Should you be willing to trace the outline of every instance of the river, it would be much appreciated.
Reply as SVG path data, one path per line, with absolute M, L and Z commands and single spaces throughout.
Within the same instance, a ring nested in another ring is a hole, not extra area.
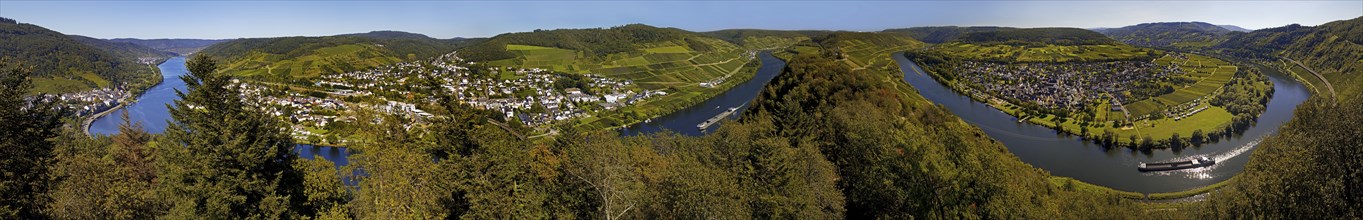
M 127 112 L 131 121 L 135 123 L 141 123 L 148 132 L 157 134 L 163 133 L 171 119 L 168 109 L 169 105 L 174 105 L 174 101 L 179 99 L 175 91 L 187 91 L 185 83 L 179 77 L 187 73 L 185 57 L 174 57 L 157 66 L 162 71 L 163 82 L 147 90 L 133 103 L 95 120 L 89 128 L 89 133 L 96 135 L 110 135 L 118 133 L 118 128 L 121 123 L 120 115 Z M 301 158 L 311 159 L 320 156 L 326 158 L 339 166 L 348 164 L 347 154 L 345 148 L 305 145 L 300 145 L 294 148 Z
M 708 99 L 699 104 L 653 119 L 649 122 L 635 124 L 621 129 L 622 134 L 630 136 L 668 131 L 674 132 L 685 135 L 696 136 L 717 129 L 722 123 L 710 126 L 703 131 L 697 128 L 697 125 L 733 107 L 743 106 L 726 118 L 736 118 L 750 107 L 749 103 L 760 93 L 767 83 L 783 70 L 786 63 L 767 52 L 759 53 L 761 64 L 753 78 L 733 87 L 729 90 Z
M 1168 149 L 1152 151 L 1148 154 L 1143 152 L 1121 148 L 1108 149 L 1073 136 L 1062 135 L 1049 128 L 1028 123 L 1018 123 L 1016 118 L 952 90 L 940 84 L 899 53 L 895 53 L 893 57 L 904 74 L 904 80 L 913 86 L 924 97 L 943 106 L 966 121 L 979 127 L 991 137 L 1001 142 L 1014 154 L 1025 162 L 1059 176 L 1071 177 L 1086 182 L 1121 190 L 1145 193 L 1182 191 L 1208 185 L 1228 179 L 1242 171 L 1252 152 L 1264 136 L 1274 132 L 1283 124 L 1292 118 L 1295 107 L 1303 102 L 1310 94 L 1302 84 L 1279 72 L 1269 68 L 1259 67 L 1275 85 L 1275 92 L 1266 110 L 1257 120 L 1257 124 L 1240 135 L 1212 144 L 1177 151 Z M 1145 173 L 1137 171 L 1136 167 L 1142 162 L 1160 162 L 1202 156 L 1206 156 L 1217 161 L 1215 165 L 1202 168 L 1174 171 Z
M 904 79 L 929 100 L 942 105 L 966 121 L 979 127 L 991 137 L 1000 141 L 1023 161 L 1056 175 L 1070 177 L 1086 182 L 1121 190 L 1146 193 L 1180 191 L 1208 185 L 1228 179 L 1243 170 L 1249 155 L 1263 137 L 1274 132 L 1293 116 L 1293 110 L 1308 97 L 1309 93 L 1303 85 L 1274 70 L 1260 67 L 1275 85 L 1275 93 L 1256 125 L 1241 135 L 1198 147 L 1179 150 L 1154 150 L 1148 154 L 1123 148 L 1107 149 L 1072 136 L 1062 135 L 1049 128 L 1027 123 L 1018 123 L 1016 118 L 953 91 L 939 84 L 897 52 L 894 57 L 904 74 Z M 740 116 L 769 81 L 781 72 L 786 63 L 767 52 L 759 54 L 762 64 L 753 78 L 698 104 L 658 118 L 621 129 L 623 135 L 635 135 L 668 131 L 695 136 L 716 129 L 719 125 L 712 126 L 704 131 L 697 129 L 696 125 L 732 107 L 742 106 L 731 118 Z M 147 91 L 134 103 L 95 121 L 90 128 L 91 134 L 106 135 L 116 133 L 120 121 L 118 116 L 126 111 L 134 122 L 141 122 L 151 133 L 162 133 L 171 119 L 166 107 L 178 99 L 174 91 L 185 90 L 185 84 L 178 77 L 186 73 L 183 57 L 175 57 L 159 65 L 165 81 Z M 1135 167 L 1142 162 L 1166 161 L 1207 155 L 1218 162 L 1214 166 L 1179 171 L 1144 173 L 1137 171 Z M 346 148 L 300 145 L 294 149 L 303 158 L 311 159 L 319 156 L 335 162 L 338 166 L 348 164 Z

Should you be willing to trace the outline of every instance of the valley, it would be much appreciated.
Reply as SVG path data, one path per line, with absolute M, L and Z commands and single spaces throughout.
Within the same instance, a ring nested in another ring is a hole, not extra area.
M 1363 106 L 1363 16 L 1337 6 L 1363 6 L 1352 2 L 882 2 L 533 2 L 207 2 L 3 2 L 0 32 L 0 196 L 0 219 L 1067 219 L 1350 219 L 1362 216 Z M 1279 17 L 1228 15 L 1270 9 Z

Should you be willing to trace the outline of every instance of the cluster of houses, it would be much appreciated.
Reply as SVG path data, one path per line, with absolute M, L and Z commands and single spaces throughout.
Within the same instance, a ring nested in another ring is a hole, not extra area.
M 471 76 L 465 73 L 455 73 L 444 86 L 444 90 L 453 94 L 462 101 L 476 107 L 502 112 L 508 119 L 515 118 L 528 125 L 537 126 L 584 116 L 589 112 L 585 109 L 589 105 L 598 105 L 603 109 L 610 110 L 634 103 L 640 100 L 659 95 L 665 95 L 665 92 L 644 90 L 640 92 L 634 92 L 631 81 L 613 79 L 590 74 L 585 75 L 587 88 L 556 88 L 555 82 L 566 77 L 546 70 L 534 68 L 526 69 L 515 69 L 495 68 L 488 70 L 499 76 L 502 71 L 508 71 L 518 77 L 514 79 L 507 79 Z
M 82 117 L 100 113 L 119 105 L 121 100 L 127 99 L 131 96 L 127 91 L 125 86 L 117 86 L 108 88 L 102 88 L 76 93 L 68 93 L 56 95 L 49 95 L 47 99 L 55 99 L 65 104 L 68 109 L 72 109 L 76 115 Z
M 1064 109 L 1075 109 L 1096 101 L 1110 99 L 1107 94 L 1117 94 L 1115 102 L 1128 103 L 1148 97 L 1122 96 L 1122 92 L 1133 88 L 1136 82 L 1151 82 L 1183 74 L 1183 70 L 1173 65 L 1158 65 L 1152 62 L 1128 61 L 1097 62 L 1045 63 L 1030 63 L 1012 64 L 968 61 L 954 67 L 955 72 L 973 87 L 1002 98 L 1027 101 L 1047 108 Z
M 321 98 L 309 96 L 290 91 L 271 91 L 269 87 L 243 82 L 233 79 L 231 87 L 241 92 L 242 99 L 252 106 L 260 109 L 267 114 L 285 118 L 292 124 L 291 133 L 296 138 L 301 139 L 311 136 L 321 136 L 304 128 L 308 126 L 315 127 L 324 127 L 331 123 L 339 121 L 352 121 L 354 117 L 344 116 L 339 116 L 333 113 L 342 111 L 353 105 L 333 98 Z M 321 112 L 331 112 L 324 114 L 318 114 Z
M 348 107 L 362 107 L 385 113 L 410 115 L 420 121 L 433 116 L 416 105 L 392 100 L 409 100 L 415 96 L 418 100 L 435 101 L 434 95 L 421 93 L 442 92 L 472 106 L 500 112 L 509 119 L 515 118 L 528 125 L 542 125 L 584 116 L 592 109 L 616 109 L 648 98 L 668 94 L 662 91 L 639 90 L 630 80 L 621 80 L 589 74 L 582 75 L 585 83 L 581 88 L 562 88 L 554 83 L 569 77 L 560 73 L 534 68 L 479 67 L 471 62 L 466 62 L 455 53 L 450 53 L 432 60 L 400 63 L 374 69 L 321 76 L 313 85 L 326 91 L 329 97 L 363 96 L 376 98 L 387 103 L 348 103 L 332 98 L 320 98 L 289 92 L 272 92 L 250 91 L 269 89 L 263 86 L 243 85 L 243 94 L 259 102 L 268 104 L 267 110 L 281 117 L 287 115 L 297 123 L 320 127 L 337 120 L 337 116 L 325 115 L 314 115 L 315 110 L 323 109 L 332 114 Z M 298 135 L 309 135 L 305 129 L 295 129 Z M 272 97 L 260 94 L 277 94 Z M 288 115 L 282 111 L 292 111 Z

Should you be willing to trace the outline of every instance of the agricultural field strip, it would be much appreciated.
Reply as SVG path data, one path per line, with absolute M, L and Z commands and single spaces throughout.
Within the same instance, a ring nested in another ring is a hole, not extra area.
M 1224 87 L 1225 83 L 1229 82 L 1238 68 L 1231 66 L 1223 66 L 1219 65 L 1210 72 L 1208 76 L 1203 77 L 1197 82 L 1190 86 L 1178 89 L 1173 93 L 1163 95 L 1135 102 L 1125 106 L 1130 111 L 1135 115 L 1142 115 L 1154 113 L 1166 106 L 1179 105 L 1214 93 Z M 1221 68 L 1229 67 L 1233 69 L 1227 74 L 1221 73 Z M 1179 65 L 1186 67 L 1186 63 L 1191 59 L 1184 59 L 1184 64 Z M 1195 70 L 1201 70 L 1207 68 L 1189 68 Z M 1196 71 L 1188 74 L 1193 75 L 1199 74 Z

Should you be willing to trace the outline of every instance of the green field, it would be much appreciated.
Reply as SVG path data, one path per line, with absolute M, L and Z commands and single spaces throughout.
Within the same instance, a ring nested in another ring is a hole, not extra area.
M 743 46 L 748 49 L 768 49 L 781 48 L 796 44 L 796 43 L 811 40 L 807 37 L 791 38 L 786 37 L 766 36 L 761 37 L 748 37 L 743 39 Z
M 1157 59 L 1155 63 L 1166 64 L 1172 63 L 1186 70 L 1189 76 L 1198 78 L 1197 82 L 1192 85 L 1177 89 L 1175 92 L 1131 103 L 1127 106 L 1127 110 L 1134 116 L 1153 114 L 1162 111 L 1169 106 L 1174 106 L 1192 101 L 1213 94 L 1231 80 L 1238 68 L 1224 61 L 1218 59 L 1187 53 L 1188 59 L 1178 59 L 1168 56 Z
M 92 72 L 81 72 L 71 77 L 35 77 L 31 78 L 33 87 L 28 93 L 32 94 L 44 93 L 53 94 L 79 92 L 86 91 L 97 88 L 106 88 L 111 86 L 111 82 Z
M 34 87 L 28 92 L 32 94 L 45 93 L 50 94 L 74 92 L 84 91 L 92 89 L 89 82 L 81 80 L 58 77 L 35 77 L 31 79 Z
M 282 79 L 302 79 L 318 77 L 322 75 L 355 71 L 401 62 L 402 58 L 390 56 L 382 46 L 371 44 L 348 44 L 314 49 L 312 53 L 286 60 L 284 55 L 253 51 L 241 59 L 226 64 L 224 69 L 237 70 L 230 73 L 235 75 L 251 77 L 262 77 Z
M 909 41 L 891 46 L 881 46 L 868 42 L 857 40 L 845 40 L 839 42 L 838 46 L 846 55 L 844 61 L 857 68 L 889 67 L 895 64 L 889 55 L 893 53 L 905 51 L 923 46 L 921 42 Z

